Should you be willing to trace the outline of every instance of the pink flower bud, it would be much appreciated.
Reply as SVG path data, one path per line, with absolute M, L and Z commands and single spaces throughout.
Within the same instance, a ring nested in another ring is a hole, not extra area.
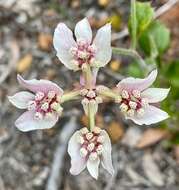
M 82 157 L 86 157 L 88 153 L 88 152 L 83 146 L 80 150 L 80 154 Z
M 129 94 L 126 90 L 122 90 L 121 96 L 123 97 L 121 98 L 128 99 L 129 98 Z
M 95 161 L 98 157 L 97 153 L 96 152 L 92 152 L 91 154 L 90 152 L 89 158 L 91 161 Z
M 88 140 L 92 139 L 93 135 L 91 132 L 88 132 L 86 135 L 87 140 Z
M 31 110 L 35 110 L 36 106 L 36 102 L 34 101 L 29 101 L 28 104 L 28 110 L 30 111 Z
M 140 91 L 138 90 L 133 90 L 132 93 L 135 98 L 140 98 L 141 96 Z
M 90 131 L 85 127 L 80 130 L 81 134 L 86 134 Z
M 49 99 L 53 99 L 54 98 L 56 94 L 55 91 L 49 91 L 47 96 L 48 96 Z
M 95 144 L 94 143 L 90 143 L 89 145 L 88 143 L 87 150 L 91 152 L 94 150 L 95 146 Z
M 97 149 L 96 150 L 97 154 L 100 155 L 102 154 L 103 150 L 103 145 L 98 145 Z
M 42 100 L 44 98 L 45 94 L 42 92 L 37 92 L 35 96 L 35 100 L 38 101 Z
M 93 130 L 94 133 L 99 134 L 100 134 L 101 130 L 102 129 L 98 127 L 94 127 Z
M 48 102 L 46 102 L 41 105 L 41 109 L 44 111 L 47 111 L 49 107 L 49 106 Z

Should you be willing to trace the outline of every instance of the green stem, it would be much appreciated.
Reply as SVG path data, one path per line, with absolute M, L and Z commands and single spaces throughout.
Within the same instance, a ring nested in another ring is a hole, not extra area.
M 120 96 L 111 90 L 109 89 L 107 90 L 105 90 L 97 93 L 101 94 L 100 95 L 114 99 L 116 99 L 120 98 Z
M 92 131 L 95 126 L 95 118 L 94 109 L 93 109 L 91 104 L 89 104 L 88 109 L 88 114 L 89 122 L 90 130 Z
M 90 89 L 92 88 L 92 76 L 93 78 L 92 74 L 91 69 L 89 65 L 87 65 L 87 67 L 85 71 L 84 71 L 86 86 L 89 90 Z
M 112 50 L 114 54 L 116 54 L 130 56 L 136 59 L 137 61 L 138 59 L 138 63 L 142 70 L 143 69 L 146 73 L 148 72 L 148 68 L 145 62 L 142 57 L 138 54 L 136 50 L 130 49 L 120 48 L 112 47 Z
M 136 49 L 136 44 L 137 30 L 137 25 L 136 10 L 136 2 L 135 0 L 131 0 L 131 33 L 132 37 L 131 46 L 132 49 Z
M 80 92 L 81 91 L 72 91 L 70 92 L 69 92 L 65 94 L 61 97 L 61 101 L 59 102 L 63 103 L 67 101 L 79 98 Z

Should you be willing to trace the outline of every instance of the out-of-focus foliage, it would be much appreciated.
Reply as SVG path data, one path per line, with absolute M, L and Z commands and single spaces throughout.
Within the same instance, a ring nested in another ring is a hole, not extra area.
M 172 60 L 169 62 L 164 60 L 164 54 L 167 50 L 170 45 L 170 32 L 168 28 L 162 23 L 158 20 L 154 20 L 154 11 L 150 4 L 145 2 L 144 3 L 138 2 L 136 4 L 136 12 L 137 32 L 136 36 L 137 40 L 137 47 L 139 52 L 143 53 L 143 58 L 144 56 L 145 61 L 149 68 L 158 68 L 158 74 L 159 72 L 158 81 L 155 86 L 159 86 L 167 88 L 170 87 L 171 89 L 170 93 L 166 100 L 161 104 L 162 108 L 169 113 L 171 117 L 166 122 L 161 123 L 161 127 L 164 127 L 171 131 L 172 135 L 171 144 L 176 143 L 174 144 L 179 144 L 179 60 Z M 142 71 L 135 62 L 126 68 L 129 75 L 136 77 L 142 76 Z M 130 17 L 128 26 L 129 28 L 129 32 L 131 36 L 131 19 Z
M 116 14 L 111 15 L 108 20 L 110 23 L 111 21 L 112 28 L 117 31 L 119 31 L 121 27 L 121 18 L 119 14 L 115 13 Z
M 136 11 L 137 27 L 137 34 L 138 36 L 148 27 L 152 20 L 154 16 L 154 11 L 152 7 L 151 8 L 150 3 L 145 3 L 137 2 L 136 5 Z M 129 30 L 131 33 L 131 17 L 129 20 Z
M 139 44 L 142 50 L 147 54 L 151 54 L 153 48 L 151 44 L 152 43 L 151 41 L 153 40 L 159 53 L 161 54 L 168 48 L 170 40 L 170 33 L 168 29 L 163 24 L 158 21 L 154 21 L 145 29 L 147 30 L 144 30 L 139 39 Z

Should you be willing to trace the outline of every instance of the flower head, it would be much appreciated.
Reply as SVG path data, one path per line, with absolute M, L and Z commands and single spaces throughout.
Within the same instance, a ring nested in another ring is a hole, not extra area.
M 63 93 L 63 90 L 53 82 L 46 80 L 38 80 L 34 79 L 30 80 L 25 80 L 19 75 L 18 74 L 17 78 L 20 84 L 31 92 L 26 91 L 22 91 L 17 93 L 13 96 L 8 96 L 9 100 L 12 104 L 20 109 L 27 109 L 27 111 L 22 114 L 16 121 L 15 124 L 18 129 L 22 131 L 28 131 L 37 129 L 41 129 L 50 128 L 54 126 L 62 112 L 62 108 L 60 104 L 60 100 Z
M 110 61 L 112 52 L 111 45 L 111 28 L 110 24 L 107 24 L 99 29 L 97 32 L 96 36 L 92 42 L 92 31 L 89 23 L 87 19 L 85 17 L 83 20 L 79 21 L 76 25 L 74 33 L 76 38 L 76 41 L 74 40 L 72 31 L 63 23 L 59 23 L 55 30 L 54 35 L 53 41 L 54 47 L 57 52 L 57 56 L 59 59 L 68 69 L 75 70 L 85 69 L 87 65 L 89 65 L 93 67 L 102 67 L 104 66 Z
M 122 98 L 120 102 L 120 109 L 127 119 L 131 119 L 132 120 L 137 124 L 141 125 L 144 124 L 148 125 L 159 122 L 168 118 L 169 117 L 167 113 L 158 108 L 151 104 L 159 102 L 163 100 L 167 97 L 168 94 L 170 89 L 158 88 L 149 88 L 149 86 L 151 86 L 155 80 L 157 76 L 157 70 L 153 70 L 146 78 L 142 79 L 129 77 L 129 78 L 124 79 L 118 83 L 117 88 L 119 93 Z
M 86 128 L 82 128 L 82 129 L 75 132 L 71 138 L 68 145 L 68 152 L 71 158 L 71 167 L 70 171 L 72 175 L 77 175 L 83 171 L 86 167 L 93 178 L 97 179 L 98 177 L 98 170 L 100 162 L 101 161 L 103 168 L 105 168 L 112 176 L 114 172 L 114 170 L 112 165 L 111 152 L 111 143 L 108 135 L 107 132 L 97 127 L 94 127 L 93 131 L 91 132 Z
M 82 101 L 81 102 L 84 109 L 86 115 L 88 115 L 88 110 L 89 106 L 91 106 L 93 110 L 93 113 L 96 114 L 98 109 L 98 104 L 102 103 L 103 101 L 101 97 L 97 95 L 96 90 L 95 88 L 90 90 L 85 88 L 84 87 L 81 91 L 81 96 L 84 97 Z

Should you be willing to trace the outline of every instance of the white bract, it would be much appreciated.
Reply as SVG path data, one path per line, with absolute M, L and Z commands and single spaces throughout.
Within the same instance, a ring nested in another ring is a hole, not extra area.
M 114 170 L 112 165 L 111 152 L 111 144 L 110 139 L 106 131 L 102 130 L 98 127 L 94 127 L 92 131 L 90 131 L 86 128 L 82 128 L 82 129 L 75 132 L 71 138 L 68 145 L 68 152 L 71 158 L 71 167 L 70 171 L 72 175 L 77 175 L 81 173 L 86 167 L 93 178 L 97 179 L 98 177 L 98 170 L 100 161 L 103 167 L 103 168 L 107 170 L 112 176 L 114 172 Z
M 146 78 L 142 79 L 129 77 L 119 82 L 117 86 L 118 92 L 121 95 L 122 99 L 120 102 L 120 108 L 121 112 L 125 115 L 126 119 L 130 119 L 134 121 L 135 123 L 140 125 L 144 124 L 148 125 L 159 122 L 168 118 L 168 114 L 155 106 L 152 104 L 159 102 L 163 100 L 167 97 L 168 94 L 170 89 L 158 88 L 149 88 L 149 86 L 151 86 L 155 80 L 157 76 L 157 70 L 153 70 Z

